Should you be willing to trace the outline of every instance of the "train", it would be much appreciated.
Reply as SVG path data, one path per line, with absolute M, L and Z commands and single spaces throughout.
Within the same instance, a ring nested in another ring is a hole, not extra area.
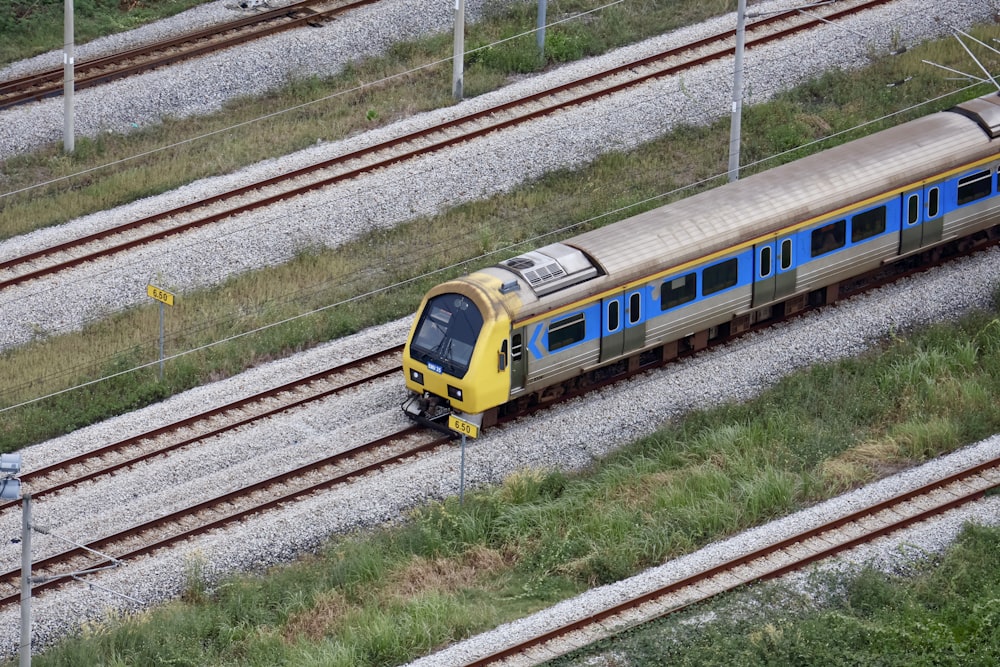
M 994 242 L 1000 232 L 1000 141 L 1000 94 L 992 93 L 898 125 L 511 258 L 430 289 L 416 313 L 401 357 L 407 395 L 402 407 L 408 417 L 446 431 L 475 437 L 507 412 L 545 402 L 607 374 L 703 349 L 714 339 L 734 335 L 772 319 L 837 300 L 841 285 L 909 257 L 931 253 L 946 245 Z

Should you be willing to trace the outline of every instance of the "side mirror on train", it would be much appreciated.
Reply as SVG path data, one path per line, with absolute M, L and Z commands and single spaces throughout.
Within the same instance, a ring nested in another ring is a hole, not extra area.
M 508 353 L 508 342 L 505 340 L 502 344 L 501 348 L 498 354 L 498 371 L 502 372 L 506 370 L 508 361 L 507 359 Z

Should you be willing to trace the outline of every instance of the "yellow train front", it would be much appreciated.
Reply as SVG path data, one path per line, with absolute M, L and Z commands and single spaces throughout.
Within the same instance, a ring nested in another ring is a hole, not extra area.
M 403 366 L 407 387 L 412 394 L 403 411 L 416 420 L 440 428 L 446 428 L 476 437 L 483 424 L 484 415 L 493 408 L 506 402 L 510 389 L 509 341 L 511 300 L 517 298 L 504 290 L 500 280 L 483 273 L 477 273 L 436 286 L 425 296 L 412 326 L 403 354 Z
M 515 400 L 529 400 L 534 391 L 581 372 L 575 363 L 578 350 L 565 354 L 552 354 L 547 321 L 570 304 L 592 300 L 593 291 L 586 288 L 600 276 L 607 278 L 586 254 L 563 243 L 554 243 L 433 288 L 425 297 L 417 313 L 403 353 L 403 368 L 410 397 L 403 406 L 407 415 L 417 421 L 441 429 L 476 436 L 480 428 L 492 425 L 505 405 Z M 582 347 L 593 347 L 599 343 L 593 335 Z

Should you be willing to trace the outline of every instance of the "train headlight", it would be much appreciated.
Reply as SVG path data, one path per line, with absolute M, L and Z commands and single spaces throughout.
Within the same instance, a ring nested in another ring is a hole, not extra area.
M 453 386 L 452 385 L 448 385 L 447 389 L 449 397 L 460 401 L 463 400 L 463 393 L 461 389 Z
M 423 385 L 424 381 L 423 373 L 415 369 L 410 369 L 410 379 L 414 382 L 418 384 Z

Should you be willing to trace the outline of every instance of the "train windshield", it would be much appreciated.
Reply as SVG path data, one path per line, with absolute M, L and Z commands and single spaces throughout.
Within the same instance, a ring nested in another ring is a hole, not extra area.
M 411 357 L 426 364 L 433 369 L 457 377 L 463 377 L 468 370 L 475 344 L 483 325 L 483 318 L 475 304 L 468 298 L 458 294 L 450 293 L 436 296 L 429 300 L 423 312 L 410 345 Z

